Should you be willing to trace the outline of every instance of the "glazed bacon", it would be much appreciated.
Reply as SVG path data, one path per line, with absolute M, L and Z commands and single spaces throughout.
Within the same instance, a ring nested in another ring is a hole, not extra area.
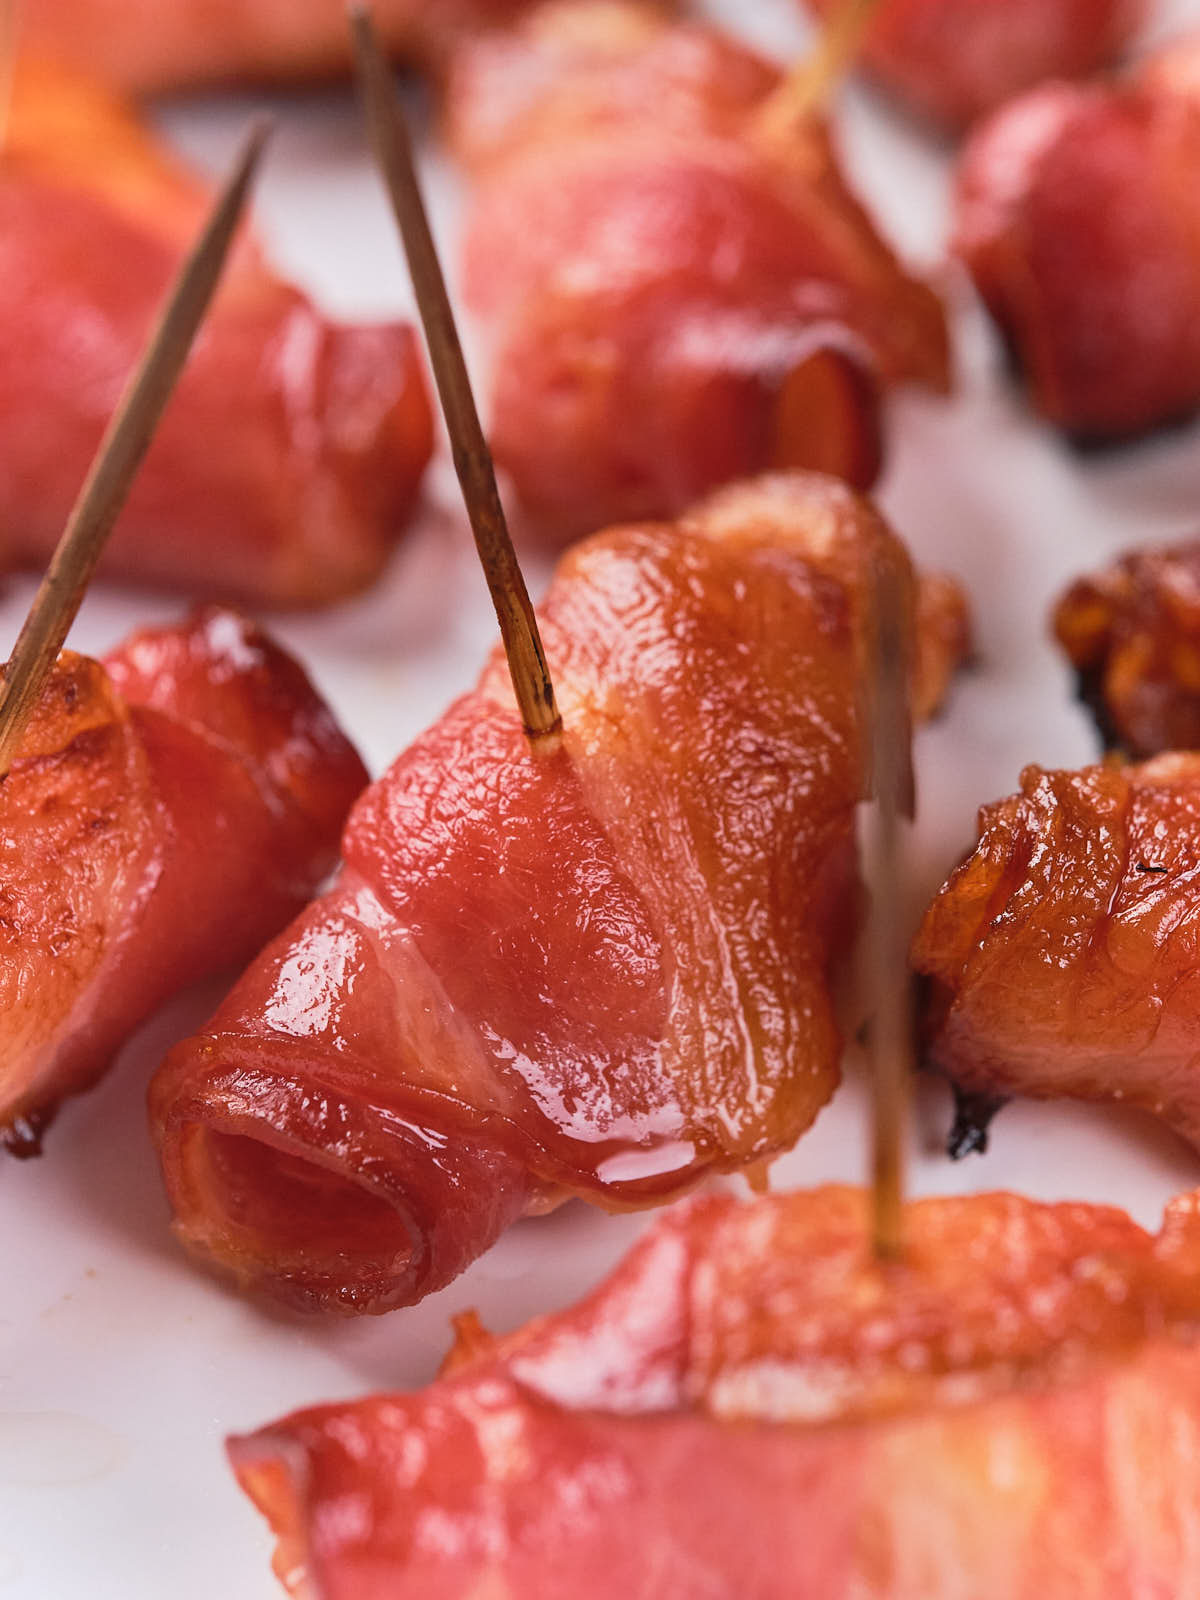
M 237 1277 L 304 1308 L 374 1313 L 414 1301 L 451 1280 L 517 1218 L 575 1195 L 612 1208 L 662 1203 L 711 1173 L 746 1168 L 793 1144 L 837 1086 L 841 1042 L 829 988 L 857 919 L 854 809 L 863 789 L 859 706 L 876 570 L 894 563 L 905 593 L 912 581 L 904 552 L 872 510 L 836 481 L 796 474 L 733 487 L 678 523 L 617 528 L 584 543 L 564 559 L 539 616 L 566 732 L 557 752 L 530 754 L 501 658 L 360 799 L 345 830 L 341 878 L 253 965 L 203 1032 L 171 1052 L 151 1087 L 151 1113 L 181 1240 Z M 928 629 L 914 679 L 914 707 L 925 711 L 945 680 L 942 635 Z
M 1110 1100 L 1150 1111 L 1200 1148 L 1200 1087 L 1196 1043 L 1200 1023 L 1195 866 L 1200 856 L 1200 753 L 1173 753 L 1136 766 L 1098 765 L 1071 772 L 1026 768 L 1019 793 L 980 810 L 978 846 L 933 899 L 914 942 L 912 964 L 927 980 L 925 1058 L 964 1096 L 951 1142 L 954 1154 L 985 1146 L 989 1112 L 1011 1095 Z
M 879 0 L 860 50 L 865 67 L 879 83 L 924 117 L 957 129 L 1049 78 L 1083 78 L 1117 58 L 1146 17 L 1147 0 L 958 0 Z M 830 15 L 843 0 L 804 0 L 818 15 Z
M 340 826 L 367 773 L 298 665 L 255 627 L 229 612 L 208 608 L 181 625 L 138 632 L 102 663 L 64 651 L 45 687 L 0 795 L 0 1138 L 19 1154 L 31 1154 L 59 1102 L 92 1086 L 133 1028 L 181 986 L 246 960 L 296 912 L 335 864 Z
M 145 93 L 245 83 L 285 83 L 317 80 L 349 73 L 350 54 L 343 0 L 173 0 L 166 6 L 155 0 L 23 0 L 21 12 L 22 41 L 41 56 L 130 92 Z M 373 0 L 372 12 L 381 36 L 396 55 L 429 64 L 439 61 L 457 38 L 477 28 L 506 23 L 519 13 L 528 0 Z
M 1200 539 L 1126 554 L 1106 569 L 1076 581 L 1059 600 L 1054 616 L 1054 631 L 1079 676 L 1080 696 L 1094 713 L 1104 742 L 1140 759 L 1167 750 L 1200 750 Z
M 1035 409 L 1065 431 L 1083 440 L 1121 439 L 1190 415 L 1200 403 L 1200 202 L 1194 176 L 1200 162 L 1200 38 L 1183 40 L 1114 88 L 1050 82 L 1015 101 L 981 126 L 966 145 L 958 178 L 956 246 L 1024 374 Z
M 374 581 L 404 530 L 432 444 L 431 417 L 412 330 L 403 325 L 339 327 L 327 323 L 307 300 L 270 273 L 250 243 L 239 249 L 109 546 L 101 570 L 126 580 L 269 606 L 322 606 Z M 171 162 L 126 108 L 84 85 L 22 62 L 0 161 L 0 275 L 6 358 L 0 366 L 0 566 L 44 567 L 171 277 L 202 219 L 208 201 L 203 187 Z
M 228 1444 L 236 1476 L 278 1536 L 275 1571 L 296 1600 L 460 1600 L 486 1595 L 536 1600 L 690 1600 L 700 1595 L 786 1600 L 1123 1600 L 1133 1594 L 1183 1595 L 1193 1578 L 1200 1500 L 1200 1356 L 1194 1338 L 1200 1303 L 1200 1238 L 1194 1196 L 1173 1203 L 1156 1238 L 1109 1207 L 1039 1204 L 1007 1193 L 922 1201 L 907 1207 L 908 1259 L 883 1269 L 870 1261 L 866 1197 L 854 1190 L 830 1188 L 744 1203 L 713 1195 L 680 1206 L 656 1225 L 603 1286 L 578 1305 L 495 1342 L 467 1324 L 448 1373 L 423 1392 L 388 1394 L 302 1411 Z
M 465 243 L 464 296 L 488 326 L 492 353 L 491 442 L 534 528 L 559 542 L 613 520 L 678 514 L 703 493 L 738 476 L 781 466 L 823 469 L 862 487 L 874 480 L 880 461 L 880 385 L 912 381 L 943 390 L 949 383 L 947 334 L 942 307 L 931 290 L 906 274 L 842 179 L 824 123 L 778 120 L 766 110 L 782 77 L 776 68 L 712 28 L 669 23 L 641 8 L 609 3 L 551 5 L 516 32 L 470 43 L 455 58 L 447 92 L 448 135 L 478 180 Z

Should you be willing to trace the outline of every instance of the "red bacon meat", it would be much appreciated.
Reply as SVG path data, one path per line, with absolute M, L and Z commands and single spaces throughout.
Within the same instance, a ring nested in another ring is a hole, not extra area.
M 464 296 L 488 326 L 492 354 L 491 440 L 533 527 L 557 542 L 617 519 L 678 514 L 699 495 L 738 476 L 778 467 L 817 468 L 866 487 L 879 471 L 879 385 L 911 381 L 944 390 L 950 378 L 943 308 L 931 290 L 906 274 L 840 175 L 825 125 L 778 118 L 766 109 L 782 78 L 777 69 L 713 29 L 668 23 L 643 10 L 612 4 L 566 4 L 538 13 L 517 33 L 471 43 L 456 56 L 447 91 L 448 135 L 478 178 L 465 244 Z
M 245 961 L 294 914 L 334 866 L 341 823 L 367 777 L 361 763 L 298 665 L 255 627 L 227 611 L 208 608 L 181 625 L 137 633 L 102 663 L 65 651 L 49 679 L 0 794 L 0 1135 L 17 1153 L 31 1153 L 59 1102 L 93 1085 L 130 1031 L 172 993 L 188 983 Z
M 874 9 L 861 49 L 863 63 L 876 81 L 922 115 L 951 128 L 958 128 L 1049 78 L 1083 78 L 1117 58 L 1145 18 L 1148 0 L 967 0 L 881 0 Z M 817 15 L 828 16 L 846 0 L 804 0 Z
M 173 0 L 165 5 L 156 0 L 21 0 L 22 40 L 40 55 L 75 70 L 87 72 L 122 90 L 141 93 L 244 83 L 283 83 L 317 80 L 348 73 L 351 61 L 343 0 Z M 372 13 L 383 41 L 396 55 L 426 63 L 439 61 L 458 37 L 477 28 L 506 23 L 520 12 L 528 0 L 373 0 Z
M 927 979 L 925 1054 L 930 1065 L 949 1078 L 966 1101 L 951 1143 L 957 1153 L 983 1146 L 988 1112 L 1011 1095 L 1117 1101 L 1152 1112 L 1200 1148 L 1200 1075 L 1196 1043 L 1200 1012 L 1196 863 L 1200 855 L 1200 754 L 1178 752 L 1135 766 L 1111 764 L 1070 771 L 1024 770 L 1020 792 L 981 810 L 977 848 L 941 889 L 926 913 L 913 947 L 913 966 Z
M 250 969 L 203 1032 L 173 1050 L 152 1085 L 151 1112 L 180 1238 L 197 1253 L 302 1308 L 377 1312 L 416 1300 L 458 1274 L 516 1218 L 576 1194 L 608 1207 L 646 1206 L 678 1195 L 708 1173 L 746 1168 L 793 1144 L 838 1084 L 840 1041 L 829 985 L 857 918 L 854 810 L 863 789 L 860 714 L 876 570 L 893 563 L 905 593 L 912 581 L 904 552 L 872 510 L 835 481 L 796 474 L 733 487 L 678 523 L 617 528 L 581 545 L 563 561 L 540 614 L 566 732 L 556 753 L 530 753 L 500 660 L 363 795 L 346 826 L 341 876 Z M 945 679 L 943 632 L 929 628 L 913 694 L 920 710 Z
M 1200 160 L 1199 44 L 1193 37 L 1178 44 L 1149 66 L 1115 87 L 1049 83 L 1018 99 L 980 126 L 965 147 L 958 176 L 956 246 L 1025 377 L 1034 408 L 1068 433 L 1085 441 L 1121 439 L 1187 416 L 1200 404 L 1200 196 L 1194 179 Z
M 317 606 L 362 588 L 375 580 L 403 531 L 432 445 L 431 417 L 413 335 L 404 325 L 341 327 L 328 323 L 304 297 L 272 275 L 249 243 L 237 253 L 108 548 L 101 571 L 129 580 L 269 606 Z M 0 566 L 41 568 L 45 563 L 174 272 L 202 219 L 207 202 L 203 188 L 171 162 L 124 107 L 86 86 L 23 63 L 0 157 L 0 306 L 6 359 L 0 365 Z
M 274 1570 L 295 1600 L 476 1600 L 485 1595 L 537 1600 L 694 1600 L 701 1595 L 766 1600 L 1108 1600 L 1187 1593 L 1200 1526 L 1200 1237 L 1194 1196 L 1174 1203 L 1157 1238 L 1109 1207 L 1038 1204 L 1007 1193 L 922 1201 L 906 1208 L 907 1258 L 883 1268 L 869 1258 L 865 1196 L 831 1188 L 744 1203 L 713 1195 L 675 1208 L 590 1298 L 496 1342 L 467 1327 L 449 1372 L 423 1392 L 390 1394 L 305 1410 L 229 1443 L 234 1471 L 279 1538 Z

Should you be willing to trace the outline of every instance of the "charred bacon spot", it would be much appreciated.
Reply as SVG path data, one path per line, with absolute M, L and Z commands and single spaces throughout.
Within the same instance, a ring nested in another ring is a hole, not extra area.
M 947 1138 L 946 1152 L 952 1160 L 959 1160 L 973 1153 L 983 1154 L 987 1151 L 990 1125 L 997 1112 L 1007 1103 L 1008 1098 L 966 1091 L 956 1084 L 952 1084 L 955 1106 L 954 1119 Z
M 43 1152 L 43 1137 L 58 1108 L 53 1105 L 17 1117 L 0 1131 L 0 1145 L 16 1158 L 24 1160 L 39 1157 Z

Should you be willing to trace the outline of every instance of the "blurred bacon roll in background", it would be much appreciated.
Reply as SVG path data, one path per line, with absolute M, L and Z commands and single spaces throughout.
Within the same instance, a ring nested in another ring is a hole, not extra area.
M 1149 0 L 876 0 L 860 51 L 871 76 L 912 110 L 954 130 L 1049 78 L 1080 78 L 1117 59 L 1145 18 Z M 830 17 L 846 0 L 805 0 L 811 11 Z
M 252 83 L 286 84 L 346 75 L 351 67 L 344 0 L 172 0 L 167 6 L 156 0 L 21 0 L 21 34 L 24 45 L 50 61 L 92 74 L 125 91 L 140 93 Z M 372 13 L 383 40 L 400 58 L 435 65 L 459 38 L 477 29 L 507 23 L 527 7 L 528 0 L 372 0 Z
M 1078 675 L 1080 697 L 1093 713 L 1105 744 L 1140 759 L 1168 750 L 1200 750 L 1200 538 L 1126 554 L 1105 569 L 1075 581 L 1060 599 L 1054 613 L 1054 632 Z
M 1200 195 L 1194 177 L 1200 165 L 1200 34 L 1183 38 L 1115 85 L 1045 84 L 1007 105 L 973 133 L 962 154 L 957 185 L 956 244 L 1028 387 L 1030 401 L 1041 415 L 1082 441 L 1120 440 L 1191 415 L 1200 403 Z
M 905 1208 L 905 1258 L 881 1267 L 869 1254 L 867 1196 L 841 1187 L 745 1202 L 711 1195 L 673 1209 L 587 1299 L 496 1341 L 466 1321 L 447 1372 L 428 1389 L 313 1407 L 229 1442 L 233 1470 L 278 1537 L 274 1568 L 290 1594 L 318 1600 L 461 1600 L 486 1594 L 534 1600 L 655 1600 L 734 1595 L 760 1600 L 1071 1600 L 1187 1592 L 1200 1496 L 1199 1231 L 1194 1197 L 1173 1203 L 1156 1238 L 1110 1207 L 1041 1204 L 1005 1193 L 920 1201 Z
M 413 332 L 404 325 L 338 326 L 326 321 L 304 297 L 270 273 L 252 241 L 240 246 L 104 557 L 101 572 L 124 580 L 263 606 L 319 606 L 361 589 L 377 578 L 405 528 L 432 445 L 432 421 Z M 40 568 L 48 558 L 169 281 L 208 204 L 204 187 L 177 165 L 123 105 L 85 83 L 21 60 L 0 163 L 0 310 L 6 358 L 0 367 L 0 566 Z
M 614 520 L 678 514 L 699 495 L 738 476 L 784 466 L 820 469 L 867 487 L 880 468 L 882 388 L 903 381 L 948 388 L 949 356 L 945 315 L 934 291 L 907 274 L 843 179 L 822 117 L 789 115 L 781 72 L 741 44 L 705 25 L 671 23 L 642 7 L 584 0 L 537 11 L 519 30 L 470 42 L 453 57 L 446 97 L 447 135 L 476 178 L 465 240 L 464 297 L 488 328 L 493 371 L 489 406 L 491 441 L 532 526 L 558 543 Z
M 795 474 L 732 487 L 677 523 L 620 527 L 588 540 L 565 557 L 539 615 L 565 726 L 560 749 L 530 753 L 501 658 L 363 796 L 345 828 L 342 875 L 250 969 L 204 1031 L 171 1052 L 152 1085 L 151 1113 L 180 1239 L 239 1279 L 305 1308 L 374 1313 L 414 1301 L 452 1279 L 515 1219 L 575 1195 L 615 1209 L 664 1202 L 710 1173 L 750 1168 L 793 1144 L 838 1084 L 841 1041 L 831 990 L 859 914 L 854 819 L 864 783 L 860 704 L 867 690 L 876 576 L 882 565 L 920 607 L 906 554 L 872 509 L 836 481 Z M 927 712 L 950 674 L 944 627 L 921 632 L 913 672 L 913 709 Z M 940 584 L 931 609 L 945 619 L 948 590 Z
M 139 631 L 101 663 L 65 651 L 44 687 L 14 764 L 0 788 L 0 838 L 5 864 L 0 897 L 0 1138 L 17 1153 L 32 1153 L 59 1102 L 93 1085 L 130 1032 L 176 989 L 245 961 L 295 913 L 333 867 L 344 815 L 367 780 L 362 764 L 296 662 L 256 628 L 229 612 L 207 608 L 182 625 Z

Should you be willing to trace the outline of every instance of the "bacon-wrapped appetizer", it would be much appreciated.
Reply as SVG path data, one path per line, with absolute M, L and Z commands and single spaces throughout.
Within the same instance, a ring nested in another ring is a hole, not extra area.
M 906 275 L 841 177 L 823 121 L 788 117 L 773 96 L 782 79 L 777 69 L 725 36 L 700 24 L 674 25 L 629 5 L 561 4 L 533 16 L 520 32 L 471 43 L 456 57 L 447 94 L 449 136 L 479 179 L 465 244 L 465 295 L 492 335 L 491 442 L 534 527 L 560 541 L 615 519 L 678 514 L 700 494 L 735 477 L 774 467 L 818 467 L 865 487 L 879 466 L 879 384 L 912 380 L 943 390 L 948 384 L 947 334 L 942 306 L 929 288 Z
M 343 0 L 173 0 L 166 6 L 155 0 L 21 0 L 22 38 L 42 56 L 75 69 L 92 73 L 113 86 L 139 93 L 244 83 L 282 83 L 317 80 L 348 73 L 350 58 Z M 381 37 L 398 56 L 436 65 L 459 37 L 476 28 L 508 22 L 528 4 L 528 0 L 371 0 Z
M 1049 83 L 1017 100 L 982 125 L 966 145 L 958 177 L 956 246 L 1026 378 L 1033 404 L 1048 419 L 1083 440 L 1120 439 L 1189 415 L 1200 405 L 1200 198 L 1194 176 L 1200 164 L 1200 104 L 1197 39 L 1188 39 L 1116 87 Z
M 924 1051 L 929 1064 L 950 1079 L 960 1096 L 960 1115 L 950 1143 L 954 1154 L 984 1146 L 989 1112 L 1010 1095 L 1110 1100 L 1151 1111 L 1200 1148 L 1200 1070 L 1197 1051 L 1200 1011 L 1196 863 L 1200 856 L 1200 753 L 1169 753 L 1137 766 L 1098 765 L 1071 772 L 1026 768 L 1019 793 L 980 810 L 978 846 L 933 899 L 913 945 L 913 966 L 928 980 Z
M 0 796 L 0 1138 L 19 1153 L 31 1153 L 58 1103 L 94 1084 L 130 1031 L 181 985 L 244 961 L 294 915 L 334 865 L 341 824 L 367 777 L 359 759 L 296 663 L 256 628 L 229 612 L 208 608 L 181 625 L 138 632 L 102 663 L 65 651 L 46 683 Z
M 237 254 L 105 557 L 103 570 L 129 580 L 271 606 L 318 606 L 362 588 L 376 578 L 405 526 L 432 443 L 431 417 L 412 330 L 403 325 L 336 327 L 267 270 L 253 245 Z M 44 565 L 163 292 L 207 204 L 204 188 L 176 167 L 125 108 L 84 85 L 24 63 L 18 73 L 0 163 L 0 310 L 6 332 L 0 375 L 0 567 Z
M 921 115 L 956 129 L 1048 78 L 1082 78 L 1118 57 L 1146 16 L 1146 0 L 965 0 L 878 0 L 861 46 L 862 59 L 873 78 Z M 827 16 L 847 0 L 805 0 L 812 11 Z
M 1007 1193 L 922 1201 L 906 1208 L 907 1258 L 882 1268 L 869 1258 L 865 1196 L 832 1188 L 745 1203 L 713 1195 L 686 1204 L 658 1223 L 603 1286 L 578 1305 L 495 1342 L 468 1323 L 446 1374 L 424 1392 L 389 1394 L 303 1411 L 229 1443 L 235 1473 L 279 1537 L 274 1569 L 295 1600 L 463 1600 L 488 1594 L 534 1600 L 692 1600 L 701 1595 L 777 1600 L 1107 1600 L 1189 1592 L 1200 1525 L 1200 1229 L 1192 1196 L 1173 1204 L 1156 1238 L 1114 1208 L 1038 1204 Z
M 1167 750 L 1200 750 L 1200 539 L 1131 553 L 1101 571 L 1076 581 L 1061 598 L 1054 613 L 1054 630 L 1079 676 L 1080 696 L 1093 712 L 1105 743 L 1139 759 Z
M 710 1173 L 746 1168 L 793 1144 L 837 1085 L 841 1047 L 829 985 L 857 918 L 854 809 L 864 787 L 860 705 L 876 573 L 884 563 L 911 596 L 907 557 L 872 509 L 834 481 L 795 474 L 731 488 L 678 523 L 617 528 L 582 544 L 563 561 L 540 614 L 565 730 L 555 752 L 529 751 L 501 659 L 359 801 L 345 830 L 342 875 L 250 969 L 203 1032 L 173 1050 L 151 1086 L 151 1114 L 181 1240 L 234 1275 L 303 1307 L 376 1312 L 416 1300 L 458 1274 L 513 1220 L 575 1194 L 611 1208 L 661 1203 Z M 944 632 L 924 629 L 912 699 L 919 713 L 946 680 Z

